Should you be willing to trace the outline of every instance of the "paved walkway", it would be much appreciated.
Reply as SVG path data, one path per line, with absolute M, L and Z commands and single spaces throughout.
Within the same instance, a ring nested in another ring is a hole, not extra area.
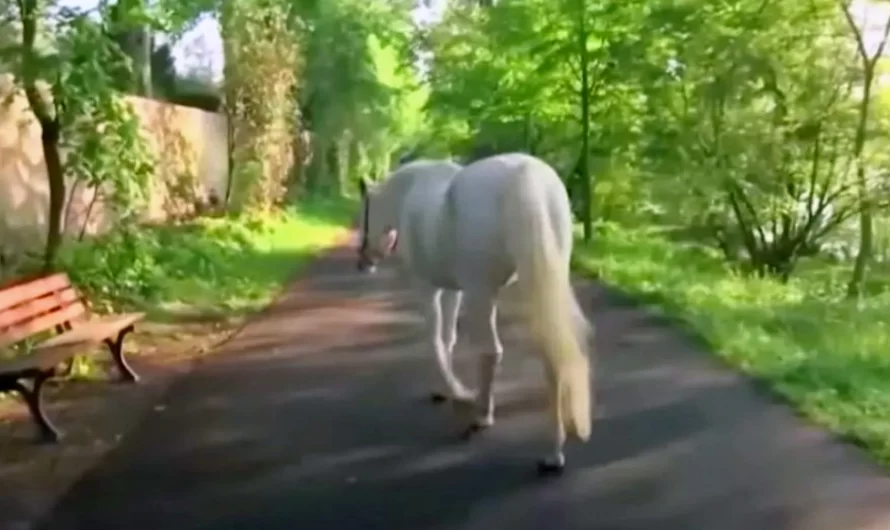
M 885 530 L 890 528 L 890 482 L 865 457 L 796 419 L 785 407 L 770 403 L 741 378 L 726 371 L 684 337 L 598 286 L 578 288 L 597 324 L 600 404 L 592 442 L 568 450 L 570 469 L 562 478 L 540 481 L 532 468 L 545 434 L 539 366 L 523 349 L 522 329 L 506 309 L 505 341 L 507 352 L 499 392 L 499 422 L 492 431 L 468 444 L 458 440 L 459 425 L 446 409 L 434 408 L 425 398 L 435 377 L 416 302 L 390 270 L 370 279 L 354 274 L 352 253 L 344 250 L 316 262 L 306 279 L 254 321 L 218 355 L 172 386 L 165 403 L 62 500 L 41 530 L 457 530 Z

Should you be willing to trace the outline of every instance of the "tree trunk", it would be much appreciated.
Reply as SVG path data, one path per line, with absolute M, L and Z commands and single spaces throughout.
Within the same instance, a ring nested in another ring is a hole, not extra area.
M 131 59 L 133 67 L 132 71 L 119 80 L 126 91 L 131 91 L 137 95 L 150 98 L 153 92 L 151 75 L 152 65 L 152 33 L 149 25 L 140 23 L 133 19 L 131 13 L 135 7 L 141 12 L 145 7 L 145 0 L 121 0 L 112 6 L 111 19 L 113 25 L 112 35 L 123 53 Z
M 234 105 L 229 105 L 229 97 L 227 93 L 226 98 L 225 110 L 227 141 L 227 162 L 228 168 L 225 194 L 224 201 L 224 207 L 227 211 L 231 202 L 235 175 L 235 169 L 236 160 L 234 155 L 236 143 L 235 130 L 235 118 Z
M 306 169 L 305 176 L 305 188 L 308 193 L 316 193 L 320 191 L 328 170 L 327 167 L 327 155 L 328 143 L 324 135 L 314 134 L 311 148 L 313 152 L 311 161 Z
M 884 21 L 883 32 L 874 52 L 870 55 L 866 48 L 864 36 L 853 17 L 850 9 L 852 2 L 848 0 L 839 0 L 839 6 L 854 37 L 864 73 L 863 94 L 859 107 L 859 117 L 855 136 L 853 153 L 857 163 L 856 180 L 859 205 L 860 235 L 859 247 L 847 291 L 848 297 L 855 297 L 860 294 L 866 279 L 867 267 L 872 257 L 873 249 L 873 216 L 874 200 L 869 194 L 865 163 L 863 156 L 869 117 L 871 92 L 878 60 L 882 57 L 890 34 L 890 15 Z
M 57 119 L 47 122 L 41 121 L 42 130 L 41 142 L 47 169 L 49 188 L 49 202 L 47 235 L 44 259 L 44 271 L 51 271 L 55 266 L 55 261 L 62 239 L 61 235 L 62 217 L 66 194 L 66 185 L 64 179 L 64 172 L 61 161 L 58 144 L 59 140 L 59 125 Z
M 351 134 L 341 134 L 333 144 L 331 151 L 332 178 L 334 178 L 333 185 L 333 193 L 339 196 L 344 194 L 347 189 L 347 185 L 349 178 L 349 170 L 351 165 L 350 156 Z
M 153 96 L 152 70 L 151 67 L 152 42 L 151 28 L 147 25 L 143 25 L 134 29 L 133 32 L 136 39 L 133 58 L 134 60 L 134 75 L 135 75 L 138 94 L 149 99 Z
M 870 98 L 873 79 L 873 68 L 869 69 L 867 63 L 866 68 L 863 93 L 863 97 L 859 107 L 859 117 L 854 142 L 854 157 L 857 163 L 856 178 L 858 197 L 860 205 L 859 221 L 860 221 L 859 247 L 847 291 L 848 297 L 855 297 L 859 295 L 865 282 L 868 264 L 872 257 L 873 243 L 873 232 L 872 201 L 869 195 L 865 164 L 863 156 L 870 105 Z
M 41 143 L 47 169 L 49 189 L 49 201 L 47 225 L 47 236 L 44 257 L 43 269 L 48 272 L 55 267 L 55 259 L 62 240 L 61 234 L 62 220 L 66 196 L 66 187 L 59 149 L 60 125 L 58 115 L 52 104 L 46 101 L 37 86 L 38 59 L 35 54 L 34 47 L 39 13 L 37 0 L 18 0 L 19 15 L 22 26 L 22 63 L 24 86 L 24 91 L 31 110 L 41 127 Z
M 581 149 L 579 168 L 582 195 L 582 214 L 583 238 L 584 242 L 589 242 L 592 238 L 592 191 L 589 171 L 590 101 L 589 56 L 587 48 L 588 34 L 586 23 L 586 0 L 580 0 L 579 26 L 578 30 L 581 78 L 581 88 L 580 97 L 582 128 Z

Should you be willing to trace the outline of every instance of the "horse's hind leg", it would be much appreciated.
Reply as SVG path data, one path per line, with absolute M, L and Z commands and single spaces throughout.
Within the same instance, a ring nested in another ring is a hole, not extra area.
M 548 394 L 549 418 L 552 436 L 550 452 L 538 461 L 538 473 L 543 476 L 560 474 L 565 466 L 564 446 L 566 441 L 566 434 L 563 420 L 559 406 L 560 387 L 555 375 L 549 367 L 545 367 L 548 387 Z
M 493 425 L 495 408 L 494 391 L 495 377 L 503 356 L 503 347 L 497 332 L 497 307 L 493 296 L 474 295 L 469 297 L 467 319 L 472 349 L 479 357 L 479 389 L 476 415 L 467 432 L 468 435 Z
M 432 342 L 438 369 L 447 388 L 447 393 L 433 392 L 433 402 L 440 402 L 450 399 L 463 402 L 472 402 L 475 398 L 475 394 L 464 386 L 454 372 L 453 365 L 453 351 L 457 339 L 456 330 L 456 323 L 461 301 L 461 292 L 437 289 L 433 294 L 429 311 L 429 316 Z
M 457 325 L 462 299 L 462 291 L 456 290 L 446 290 L 442 292 L 441 299 L 442 325 L 441 336 L 449 354 L 453 357 L 453 352 L 457 342 Z

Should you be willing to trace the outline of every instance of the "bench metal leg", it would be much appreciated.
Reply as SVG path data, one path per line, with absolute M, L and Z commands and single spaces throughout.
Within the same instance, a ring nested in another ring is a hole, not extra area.
M 46 415 L 43 409 L 42 396 L 42 390 L 45 382 L 53 375 L 53 371 L 46 371 L 40 373 L 34 378 L 32 387 L 28 388 L 25 384 L 18 380 L 11 385 L 12 389 L 19 393 L 26 403 L 33 419 L 38 429 L 38 433 L 39 441 L 45 443 L 55 443 L 60 440 L 61 434 Z
M 58 375 L 64 378 L 70 377 L 73 373 L 74 368 L 75 366 L 76 356 L 72 356 L 71 358 L 67 360 L 65 369 L 61 371 Z M 70 320 L 56 326 L 55 330 L 57 334 L 61 334 L 67 331 L 71 331 L 73 328 Z
M 60 377 L 65 378 L 72 376 L 74 371 L 75 363 L 77 356 L 73 356 L 65 362 L 65 367 L 59 373 Z
M 123 343 L 125 336 L 136 329 L 131 325 L 121 330 L 116 339 L 106 339 L 104 342 L 108 347 L 115 363 L 123 380 L 129 382 L 139 382 L 139 376 L 129 365 L 123 353 Z

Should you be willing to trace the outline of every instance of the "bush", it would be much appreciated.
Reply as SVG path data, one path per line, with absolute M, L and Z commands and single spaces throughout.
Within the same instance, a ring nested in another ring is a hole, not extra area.
M 93 302 L 98 310 L 157 307 L 171 304 L 184 305 L 211 310 L 249 309 L 267 302 L 303 261 L 342 233 L 347 209 L 337 204 L 342 209 L 327 213 L 312 205 L 261 218 L 231 218 L 201 219 L 175 226 L 134 227 L 65 246 L 60 256 L 60 265 Z

